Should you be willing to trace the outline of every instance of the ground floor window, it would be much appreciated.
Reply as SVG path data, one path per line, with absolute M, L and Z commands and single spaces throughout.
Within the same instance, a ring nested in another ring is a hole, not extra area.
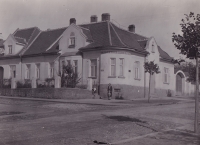
M 112 58 L 110 59 L 111 67 L 111 76 L 116 76 L 116 58 Z
M 36 78 L 39 79 L 40 77 L 40 64 L 36 64 Z
M 77 75 L 78 71 L 78 60 L 74 60 L 74 71 Z
M 26 64 L 25 66 L 26 68 L 25 73 L 25 77 L 26 79 L 30 79 L 30 74 L 31 70 L 29 69 L 31 69 L 31 65 L 30 64 Z
M 164 68 L 164 83 L 169 83 L 169 68 Z
M 10 68 L 10 72 L 11 78 L 16 78 L 16 66 L 15 65 L 11 65 Z
M 92 59 L 91 62 L 91 77 L 96 77 L 97 75 L 97 60 L 96 59 Z
M 137 61 L 135 63 L 135 79 L 140 79 L 140 63 L 141 62 Z
M 52 78 L 54 77 L 54 63 L 50 63 L 49 66 L 49 77 Z

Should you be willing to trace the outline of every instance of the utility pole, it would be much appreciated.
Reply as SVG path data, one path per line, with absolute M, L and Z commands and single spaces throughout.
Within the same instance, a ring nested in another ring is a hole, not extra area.
M 198 122 L 199 118 L 198 120 L 199 112 L 199 61 L 198 63 L 199 58 L 198 60 L 199 55 L 200 47 L 198 47 L 198 51 L 196 55 L 196 89 L 195 104 L 195 116 L 194 129 L 195 133 L 197 133 L 198 135 L 199 131 L 199 126 L 198 124 L 199 120 Z

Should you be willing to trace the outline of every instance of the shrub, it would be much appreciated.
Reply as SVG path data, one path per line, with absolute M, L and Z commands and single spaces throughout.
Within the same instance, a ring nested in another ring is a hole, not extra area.
M 78 74 L 79 73 L 75 73 L 73 68 L 72 65 L 66 65 L 68 66 L 63 66 L 61 78 L 61 86 L 64 87 L 75 88 L 78 83 L 79 83 L 81 79 Z
M 55 82 L 54 78 L 47 78 L 45 79 L 46 85 L 44 86 L 49 87 L 54 87 Z
M 17 81 L 16 86 L 17 84 L 17 88 L 31 88 L 32 87 L 31 82 L 31 80 L 27 79 L 23 80 L 25 81 Z
M 170 89 L 169 89 L 165 92 L 167 93 L 167 97 L 171 97 L 172 95 L 172 93 Z
M 3 79 L 3 83 L 2 87 L 5 88 L 11 88 L 11 78 L 9 79 Z
M 75 86 L 77 87 L 75 88 L 86 89 L 87 89 L 87 85 L 85 84 L 79 84 Z
M 115 98 L 116 99 L 121 100 L 125 99 L 122 97 L 122 94 L 118 93 Z

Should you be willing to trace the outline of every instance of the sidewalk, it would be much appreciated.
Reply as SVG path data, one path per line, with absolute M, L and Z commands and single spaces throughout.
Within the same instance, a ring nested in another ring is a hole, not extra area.
M 11 99 L 25 100 L 38 101 L 46 101 L 50 102 L 65 103 L 85 104 L 96 105 L 107 105 L 111 106 L 122 105 L 131 105 L 141 103 L 149 104 L 147 102 L 147 98 L 140 98 L 129 100 L 121 100 L 111 99 L 111 100 L 95 98 L 95 99 L 74 99 L 69 100 L 63 99 L 52 99 L 34 98 L 18 97 L 8 96 L 0 96 L 0 98 Z M 171 101 L 180 101 L 189 102 L 193 101 L 193 100 L 182 98 L 164 97 L 161 97 L 157 98 L 151 98 L 150 102 L 151 104 L 168 103 Z M 165 101 L 166 99 L 166 103 Z

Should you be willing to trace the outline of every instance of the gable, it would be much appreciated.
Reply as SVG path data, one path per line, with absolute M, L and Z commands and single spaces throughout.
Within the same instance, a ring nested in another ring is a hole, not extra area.
M 71 24 L 63 33 L 61 39 L 59 41 L 59 49 L 62 53 L 69 52 L 77 52 L 79 49 L 80 48 L 85 46 L 86 44 L 87 37 L 86 35 L 90 36 L 89 35 L 89 33 L 84 34 L 81 28 L 73 24 Z M 73 41 L 75 41 L 75 45 L 73 47 L 70 43 L 72 42 L 70 42 L 72 38 L 76 40 Z M 88 29 L 84 30 L 87 31 L 87 30 Z M 90 38 L 91 40 L 91 37 Z

